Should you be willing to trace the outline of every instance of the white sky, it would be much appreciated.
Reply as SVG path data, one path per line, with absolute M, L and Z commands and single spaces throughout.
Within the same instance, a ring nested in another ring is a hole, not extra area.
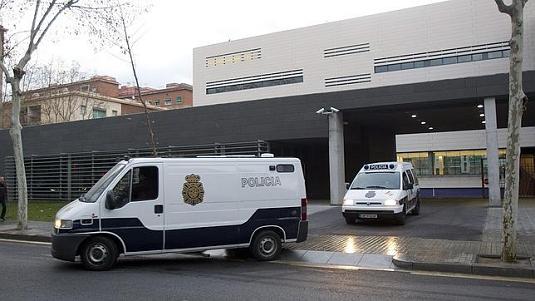
M 141 84 L 154 87 L 163 87 L 165 83 L 174 82 L 192 83 L 192 48 L 201 46 L 274 32 L 395 10 L 438 2 L 443 0 L 378 0 L 374 1 L 352 0 L 307 1 L 303 0 L 269 0 L 265 1 L 243 0 L 212 1 L 204 0 L 183 1 L 173 0 L 152 0 L 153 5 L 151 11 L 137 19 L 134 52 Z M 36 57 L 39 63 L 45 63 L 51 60 L 76 61 L 80 63 L 82 71 L 93 74 L 108 75 L 115 77 L 121 84 L 132 84 L 131 70 L 125 56 L 116 49 L 102 49 L 97 52 L 82 37 L 42 44 Z

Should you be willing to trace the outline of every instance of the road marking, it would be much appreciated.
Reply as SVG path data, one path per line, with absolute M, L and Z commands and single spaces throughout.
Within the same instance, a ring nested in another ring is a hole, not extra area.
M 270 263 L 284 264 L 294 266 L 316 268 L 330 269 L 347 270 L 356 270 L 354 271 L 363 270 L 373 271 L 394 272 L 403 273 L 415 275 L 456 278 L 471 279 L 482 280 L 525 283 L 535 284 L 535 279 L 531 278 L 512 277 L 494 276 L 470 274 L 451 273 L 427 271 L 411 271 L 399 269 L 366 267 L 335 265 L 316 264 L 310 263 L 286 261 L 271 261 Z
M 0 237 L 0 241 L 6 242 L 17 243 L 33 244 L 38 245 L 43 245 L 50 246 L 51 244 L 50 242 L 46 242 L 30 241 L 23 240 L 5 239 L 1 239 Z

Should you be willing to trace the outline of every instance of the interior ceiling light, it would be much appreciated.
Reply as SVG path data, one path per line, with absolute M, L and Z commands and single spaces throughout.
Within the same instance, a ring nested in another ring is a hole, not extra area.
M 478 108 L 483 108 L 484 106 L 482 104 L 478 104 L 477 107 Z
M 424 125 L 427 123 L 425 121 L 421 121 L 421 124 Z
M 486 115 L 482 113 L 483 114 L 478 115 L 481 117 L 484 117 Z
M 432 127 L 427 128 L 430 130 L 431 130 L 435 129 Z
M 480 122 L 483 124 L 486 124 L 486 121 L 484 120 Z
M 418 116 L 416 114 L 412 114 L 411 116 L 412 118 L 416 118 Z

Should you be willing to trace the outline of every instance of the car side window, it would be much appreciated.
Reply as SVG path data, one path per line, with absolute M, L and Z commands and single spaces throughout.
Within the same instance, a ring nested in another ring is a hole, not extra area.
M 415 182 L 412 172 L 409 170 L 406 171 L 406 172 L 408 176 L 409 182 L 409 183 L 414 184 Z
M 158 176 L 158 168 L 155 166 L 145 166 L 143 167 L 137 167 L 133 169 L 132 182 L 132 190 L 131 201 L 134 202 L 139 201 L 154 200 L 158 198 L 158 186 L 159 181 Z
M 131 180 L 132 171 L 130 170 L 129 172 L 125 174 L 112 190 L 113 194 L 112 193 L 115 205 L 116 204 L 115 208 L 120 208 L 127 204 L 130 200 Z
M 406 188 L 410 182 L 409 183 L 409 179 L 406 172 L 403 172 L 403 189 L 407 189 Z
M 417 185 L 419 185 L 418 179 L 415 173 L 414 174 L 414 170 L 409 170 L 409 171 L 413 178 L 413 183 Z

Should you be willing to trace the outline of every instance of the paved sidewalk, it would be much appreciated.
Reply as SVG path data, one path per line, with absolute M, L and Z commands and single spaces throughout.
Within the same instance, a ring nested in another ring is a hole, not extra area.
M 0 238 L 15 239 L 19 239 L 45 242 L 50 241 L 51 234 L 53 226 L 51 222 L 45 222 L 29 221 L 27 230 L 23 231 L 17 229 L 17 223 L 14 221 L 7 221 L 0 224 Z

